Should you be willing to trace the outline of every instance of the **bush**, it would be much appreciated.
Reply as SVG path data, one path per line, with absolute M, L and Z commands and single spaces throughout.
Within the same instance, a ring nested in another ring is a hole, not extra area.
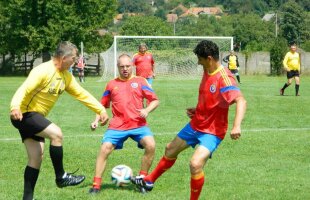
M 274 42 L 271 48 L 270 53 L 271 71 L 271 75 L 280 75 L 282 72 L 282 62 L 287 51 L 288 51 L 286 39 L 279 37 Z

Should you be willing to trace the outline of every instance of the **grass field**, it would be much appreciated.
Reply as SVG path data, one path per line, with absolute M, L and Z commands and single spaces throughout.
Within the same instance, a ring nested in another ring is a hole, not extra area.
M 251 76 L 242 76 L 242 83 L 241 88 L 247 101 L 248 108 L 242 128 L 243 132 L 240 140 L 234 142 L 227 136 L 204 169 L 207 180 L 202 191 L 201 199 L 223 200 L 230 199 L 251 199 L 289 200 L 296 199 L 305 200 L 310 198 L 310 108 L 309 104 L 310 96 L 310 77 L 301 77 L 300 97 L 294 97 L 294 85 L 287 88 L 285 96 L 279 96 L 279 90 L 286 81 L 286 77 Z M 137 173 L 139 169 L 142 151 L 138 149 L 133 141 L 128 139 L 123 150 L 114 152 L 110 157 L 106 172 L 103 177 L 103 188 L 101 193 L 95 196 L 88 195 L 88 190 L 92 182 L 96 157 L 100 144 L 100 140 L 105 128 L 100 128 L 94 132 L 90 131 L 89 125 L 95 116 L 92 112 L 68 95 L 64 93 L 52 110 L 48 117 L 52 121 L 61 127 L 64 134 L 64 160 L 65 170 L 70 172 L 79 168 L 78 173 L 86 175 L 86 180 L 79 186 L 60 189 L 56 188 L 54 173 L 48 151 L 49 141 L 46 141 L 44 158 L 35 192 L 35 198 L 39 200 L 66 199 L 98 199 L 105 200 L 124 199 L 181 200 L 189 199 L 189 183 L 190 177 L 188 163 L 193 150 L 189 149 L 183 152 L 179 157 L 175 165 L 156 182 L 154 190 L 146 195 L 139 194 L 132 186 L 124 188 L 116 188 L 110 181 L 110 171 L 114 165 L 127 164 Z M 23 172 L 27 161 L 24 147 L 20 140 L 17 130 L 13 128 L 9 120 L 9 103 L 18 86 L 23 82 L 24 78 L 20 77 L 0 77 L 0 86 L 0 200 L 14 200 L 22 198 L 23 184 Z M 188 120 L 185 114 L 185 108 L 196 104 L 199 80 L 176 80 L 172 81 L 156 79 L 153 86 L 161 101 L 160 107 L 149 116 L 148 120 L 155 137 L 157 144 L 156 156 L 152 168 L 157 164 L 164 151 L 165 144 L 174 138 L 176 134 L 185 124 Z M 101 95 L 106 82 L 97 82 L 98 78 L 87 78 L 83 86 L 99 99 Z M 234 105 L 230 113 L 230 131 L 234 108 Z

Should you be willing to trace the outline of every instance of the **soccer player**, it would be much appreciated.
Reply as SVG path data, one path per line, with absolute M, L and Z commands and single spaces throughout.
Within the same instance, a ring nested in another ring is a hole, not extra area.
M 295 79 L 295 95 L 298 96 L 299 96 L 299 92 L 300 78 L 299 79 L 300 71 L 300 55 L 297 51 L 296 53 L 297 47 L 296 43 L 291 43 L 290 46 L 290 51 L 286 54 L 284 59 L 283 62 L 284 69 L 286 70 L 287 74 L 287 83 L 285 83 L 283 87 L 280 90 L 280 95 L 284 95 L 284 90 L 290 85 L 291 85 L 293 78 Z
M 80 82 L 85 82 L 84 69 L 86 64 L 85 59 L 82 55 L 81 55 L 78 60 L 77 65 L 78 70 L 78 74 Z
M 140 173 L 139 173 L 142 177 L 147 175 L 153 160 L 155 151 L 155 141 L 152 133 L 150 129 L 147 125 L 146 119 L 150 112 L 152 112 L 159 105 L 159 101 L 156 95 L 147 82 L 145 78 L 134 76 L 132 72 L 133 68 L 132 58 L 124 53 L 118 59 L 118 64 L 119 77 L 110 81 L 107 85 L 101 100 L 102 105 L 107 108 L 108 108 L 112 102 L 112 110 L 113 116 L 109 124 L 108 128 L 103 137 L 101 146 L 97 157 L 95 174 L 92 187 L 89 191 L 89 193 L 94 194 L 99 192 L 101 188 L 102 176 L 105 170 L 107 159 L 114 149 L 123 149 L 123 144 L 129 137 L 137 142 L 139 148 L 144 148 L 144 154 L 142 158 Z M 98 115 L 95 120 L 91 125 L 91 129 L 96 129 L 98 125 Z M 144 108 L 143 103 L 146 98 L 150 103 Z
M 190 171 L 191 175 L 190 188 L 190 199 L 194 200 L 198 199 L 204 183 L 205 179 L 203 168 L 210 157 L 224 138 L 228 127 L 228 109 L 231 104 L 236 103 L 236 108 L 233 126 L 230 135 L 232 139 L 237 140 L 241 135 L 241 125 L 246 109 L 246 102 L 230 71 L 222 66 L 219 61 L 219 50 L 217 45 L 211 41 L 203 40 L 195 47 L 194 52 L 198 58 L 198 64 L 202 65 L 204 71 L 199 90 L 198 102 L 196 108 L 187 108 L 187 115 L 191 120 L 177 135 L 171 142 L 167 144 L 164 155 L 155 168 L 150 174 L 143 178 L 137 176 L 132 178 L 132 182 L 147 191 L 151 191 L 156 180 L 165 172 L 174 165 L 179 154 L 190 146 L 194 148 L 197 144 L 198 146 L 194 152 L 190 161 Z
M 242 83 L 240 82 L 239 69 L 239 63 L 238 58 L 233 49 L 232 51 L 231 49 L 230 53 L 231 54 L 227 56 L 222 60 L 227 63 L 228 63 L 228 69 L 236 76 L 238 83 Z
M 100 120 L 103 126 L 107 122 L 108 116 L 104 107 L 89 93 L 78 84 L 72 75 L 68 70 L 76 61 L 78 51 L 75 45 L 69 42 L 61 42 L 58 45 L 53 58 L 49 61 L 41 64 L 33 69 L 23 84 L 18 89 L 14 95 L 11 102 L 11 111 L 10 116 L 12 124 L 18 129 L 27 152 L 28 158 L 28 162 L 24 172 L 24 187 L 23 200 L 32 200 L 35 186 L 38 178 L 43 155 L 45 138 L 50 139 L 50 145 L 49 150 L 56 177 L 56 185 L 61 188 L 80 184 L 85 178 L 84 176 L 77 176 L 64 171 L 63 162 L 63 134 L 60 128 L 46 118 L 49 112 L 61 94 L 65 91 L 74 97 L 100 116 Z
M 148 49 L 147 45 L 145 43 L 141 43 L 138 48 L 139 52 L 133 56 L 133 62 L 136 67 L 136 75 L 139 76 L 146 78 L 146 79 L 151 86 L 153 82 L 153 80 L 155 77 L 154 68 L 155 70 L 155 63 L 153 57 L 153 55 L 149 52 L 147 51 Z

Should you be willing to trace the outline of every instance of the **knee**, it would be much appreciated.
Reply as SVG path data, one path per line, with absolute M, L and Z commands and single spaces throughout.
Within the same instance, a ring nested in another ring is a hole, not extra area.
M 58 127 L 57 126 L 54 130 L 54 133 L 51 139 L 54 141 L 61 143 L 62 143 L 63 139 L 63 135 L 61 129 Z
M 144 147 L 146 152 L 149 153 L 154 154 L 155 152 L 155 141 L 151 141 L 147 143 L 146 143 L 145 147 Z
M 166 146 L 165 151 L 165 155 L 170 158 L 174 158 L 174 155 L 172 155 L 173 153 L 173 148 L 171 144 L 172 143 L 168 143 Z
M 190 162 L 190 170 L 191 174 L 197 174 L 202 171 L 202 169 L 203 165 L 198 160 L 192 159 Z
M 108 157 L 111 153 L 113 150 L 114 149 L 112 143 L 111 145 L 109 144 L 103 143 L 100 150 L 100 155 L 104 157 Z

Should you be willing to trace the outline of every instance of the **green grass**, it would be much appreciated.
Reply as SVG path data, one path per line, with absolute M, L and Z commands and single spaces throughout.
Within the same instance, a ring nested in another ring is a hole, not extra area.
M 310 199 L 310 123 L 310 108 L 309 104 L 310 94 L 310 77 L 301 77 L 300 97 L 294 97 L 294 85 L 287 88 L 285 96 L 279 96 L 279 90 L 286 81 L 286 77 L 248 76 L 242 76 L 242 83 L 241 88 L 248 103 L 248 107 L 245 119 L 242 126 L 243 131 L 241 139 L 233 142 L 229 137 L 225 139 L 204 168 L 207 180 L 202 191 L 201 199 L 268 199 L 273 200 Z M 136 174 L 139 170 L 141 156 L 144 151 L 138 149 L 133 141 L 128 139 L 123 150 L 113 152 L 109 159 L 107 168 L 103 178 L 103 189 L 101 193 L 95 196 L 91 196 L 87 193 L 92 181 L 96 157 L 100 144 L 100 140 L 105 128 L 100 128 L 94 132 L 90 132 L 89 125 L 94 117 L 93 113 L 70 96 L 65 94 L 59 100 L 49 115 L 48 118 L 62 128 L 64 135 L 64 163 L 66 171 L 73 171 L 79 167 L 78 173 L 86 175 L 86 180 L 79 186 L 60 189 L 56 187 L 54 180 L 54 174 L 48 150 L 49 140 L 45 146 L 45 155 L 35 192 L 35 198 L 40 200 L 63 199 L 127 199 L 178 200 L 189 199 L 189 184 L 190 176 L 188 164 L 194 149 L 189 148 L 180 155 L 175 165 L 157 181 L 153 191 L 145 195 L 139 193 L 131 186 L 122 189 L 114 187 L 110 181 L 110 172 L 113 166 L 120 164 L 128 164 Z M 0 77 L 0 150 L 0 200 L 4 199 L 9 200 L 21 199 L 23 188 L 23 171 L 27 161 L 24 147 L 20 140 L 17 130 L 13 128 L 9 120 L 9 103 L 15 91 L 25 78 L 18 77 L 4 78 Z M 151 128 L 154 133 L 157 144 L 156 155 L 152 168 L 153 169 L 163 154 L 166 143 L 173 139 L 178 131 L 183 127 L 188 120 L 185 114 L 185 108 L 196 104 L 199 80 L 170 80 L 156 79 L 153 86 L 161 101 L 160 107 L 150 115 L 148 120 Z M 106 82 L 97 82 L 98 78 L 87 78 L 87 82 L 82 85 L 99 99 L 101 95 Z M 230 114 L 230 129 L 235 107 L 232 106 Z

